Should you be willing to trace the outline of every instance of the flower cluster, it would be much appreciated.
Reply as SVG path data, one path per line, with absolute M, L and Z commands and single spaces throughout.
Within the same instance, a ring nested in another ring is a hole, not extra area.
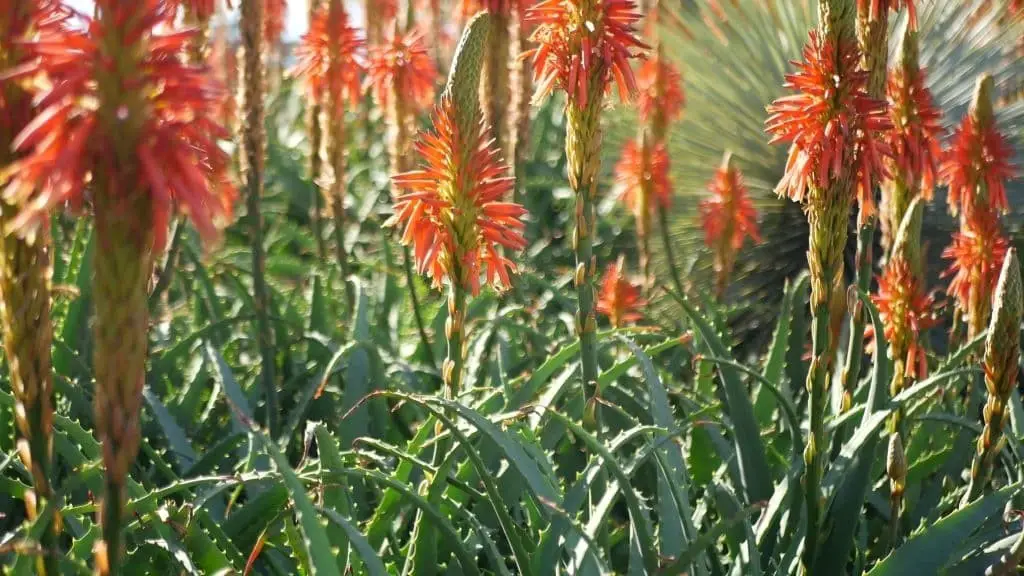
M 931 199 L 941 154 L 940 143 L 944 131 L 941 125 L 941 113 L 934 104 L 932 96 L 925 83 L 924 70 L 899 67 L 890 74 L 888 86 L 889 112 L 893 128 L 887 132 L 887 137 L 892 154 L 892 176 L 899 179 L 907 186 L 917 186 L 924 198 Z
M 748 196 L 742 174 L 727 159 L 718 170 L 708 186 L 711 197 L 702 200 L 699 205 L 706 245 L 713 248 L 721 243 L 734 251 L 742 247 L 745 238 L 749 236 L 755 242 L 761 242 L 757 224 L 757 212 Z
M 885 268 L 878 280 L 878 292 L 871 296 L 884 326 L 884 336 L 894 350 L 904 354 L 904 375 L 918 380 L 927 376 L 927 354 L 919 342 L 921 333 L 936 324 L 937 320 L 933 314 L 934 300 L 933 295 L 925 293 L 920 280 L 905 258 L 894 258 Z M 870 336 L 873 332 L 869 326 L 868 331 Z
M 773 135 L 771 143 L 792 142 L 784 175 L 775 191 L 796 201 L 804 201 L 811 186 L 821 189 L 846 176 L 855 177 L 858 198 L 862 205 L 860 216 L 866 218 L 873 214 L 872 182 L 886 174 L 882 159 L 889 154 L 888 146 L 880 136 L 891 127 L 884 102 L 873 99 L 867 93 L 867 74 L 858 67 L 859 55 L 855 44 L 846 41 L 837 46 L 821 37 L 817 31 L 812 31 L 803 52 L 805 62 L 795 64 L 799 71 L 786 76 L 786 87 L 796 90 L 798 94 L 778 98 L 768 109 L 770 115 L 766 123 L 766 130 Z
M 615 169 L 615 181 L 622 189 L 622 200 L 639 220 L 658 206 L 666 208 L 671 204 L 671 184 L 669 178 L 669 157 L 664 145 L 656 145 L 647 138 L 640 142 L 633 140 L 628 142 Z
M 1008 208 L 1004 182 L 1014 175 L 1014 169 L 1010 162 L 1012 148 L 991 121 L 983 126 L 975 114 L 967 114 L 955 132 L 940 168 L 940 175 L 949 187 L 949 210 L 955 215 L 962 213 L 970 219 L 977 207 L 981 210 L 1004 211 Z
M 637 104 L 641 119 L 645 122 L 668 123 L 678 119 L 682 114 L 685 103 L 685 96 L 682 85 L 682 76 L 676 67 L 658 51 L 654 57 L 648 59 L 641 65 L 637 72 L 638 99 Z
M 942 277 L 952 277 L 947 292 L 956 298 L 959 308 L 966 313 L 972 309 L 972 298 L 983 298 L 986 302 L 994 289 L 1005 254 L 1009 246 L 1008 240 L 1002 235 L 997 217 L 990 213 L 979 213 L 971 222 L 971 226 L 965 226 L 953 234 L 951 244 L 943 251 L 943 258 L 952 261 Z
M 586 107 L 590 97 L 602 97 L 613 77 L 624 100 L 636 91 L 636 80 L 628 60 L 647 47 L 636 35 L 635 25 L 642 17 L 633 0 L 542 0 L 526 11 L 525 22 L 538 26 L 530 37 L 537 47 L 524 53 L 524 57 L 531 57 L 537 84 L 534 100 L 540 100 L 551 92 L 556 86 L 566 91 L 579 108 Z
M 437 71 L 432 58 L 428 53 L 421 32 L 411 31 L 403 34 L 398 32 L 388 43 L 370 48 L 367 82 L 372 87 L 377 102 L 386 109 L 392 90 L 421 109 L 426 109 L 434 100 Z
M 629 280 L 625 273 L 625 265 L 624 260 L 621 256 L 617 262 L 609 265 L 602 279 L 601 287 L 595 311 L 608 317 L 613 327 L 620 327 L 628 323 L 636 322 L 644 318 L 639 309 L 648 303 L 640 296 L 640 288 Z
M 101 19 L 86 19 L 86 27 L 50 27 L 24 46 L 36 58 L 7 75 L 8 82 L 44 74 L 50 79 L 49 87 L 36 95 L 37 116 L 12 143 L 16 149 L 26 155 L 4 171 L 0 179 L 8 181 L 3 194 L 8 201 L 24 207 L 11 224 L 18 233 L 29 234 L 59 205 L 83 206 L 86 183 L 94 179 L 97 171 L 110 176 L 114 171 L 130 169 L 113 162 L 131 162 L 153 203 L 154 250 L 159 251 L 164 245 L 169 216 L 175 207 L 189 216 L 204 239 L 216 237 L 216 222 L 228 218 L 235 193 L 227 177 L 229 159 L 216 142 L 229 136 L 216 118 L 223 94 L 205 66 L 189 64 L 181 57 L 195 34 L 190 31 L 173 31 L 166 27 L 174 13 L 165 2 L 122 3 L 115 0 L 97 0 Z M 104 40 L 113 33 L 134 41 L 137 51 L 111 54 Z M 123 194 L 127 192 L 105 185 L 92 187 L 93 194 Z M 119 62 L 116 72 L 110 62 Z
M 362 64 L 357 57 L 364 44 L 356 29 L 349 24 L 348 16 L 344 9 L 331 10 L 329 6 L 322 6 L 312 15 L 307 33 L 303 35 L 295 51 L 296 64 L 292 71 L 293 75 L 304 80 L 312 98 L 317 101 L 326 96 L 330 101 L 339 103 L 348 98 L 351 104 L 356 104 L 360 95 Z
M 414 148 L 425 163 L 421 169 L 394 176 L 393 184 L 406 191 L 395 201 L 395 215 L 388 221 L 387 226 L 404 225 L 401 243 L 412 247 L 418 270 L 431 278 L 434 287 L 441 288 L 444 283 L 457 284 L 475 294 L 479 292 L 481 274 L 487 284 L 502 289 L 510 287 L 510 274 L 516 271 L 516 265 L 502 253 L 501 248 L 512 251 L 522 250 L 526 245 L 521 218 L 526 212 L 520 205 L 501 201 L 513 188 L 514 179 L 506 176 L 507 168 L 500 160 L 498 151 L 488 139 L 486 127 L 482 122 L 472 134 L 458 134 L 453 101 L 445 97 L 433 115 L 434 133 L 424 135 Z

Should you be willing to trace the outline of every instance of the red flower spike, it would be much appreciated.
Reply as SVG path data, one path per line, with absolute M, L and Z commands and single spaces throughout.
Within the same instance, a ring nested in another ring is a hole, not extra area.
M 8 69 L 0 72 L 8 75 L 24 67 L 33 65 L 33 61 L 37 56 L 30 50 L 18 49 L 16 42 L 26 40 L 34 33 L 45 34 L 63 25 L 69 15 L 58 0 L 0 0 L 0 34 L 4 39 L 5 46 L 0 53 L 0 67 Z M 13 82 L 9 84 L 6 78 L 0 76 L 0 140 L 8 142 L 32 119 L 32 99 L 21 90 L 16 90 Z M 25 75 L 24 84 L 28 87 L 36 79 Z M 3 150 L 0 154 L 0 158 L 5 158 L 9 150 Z
M 967 114 L 956 130 L 940 167 L 940 176 L 949 187 L 948 203 L 951 213 L 956 215 L 962 212 L 971 218 L 976 203 L 979 186 L 984 185 L 987 195 L 988 209 L 996 211 L 1006 211 L 1008 207 L 1004 182 L 1014 176 L 1014 169 L 1010 162 L 1013 153 L 1010 145 L 994 126 L 981 127 L 973 114 Z
M 714 249 L 724 235 L 728 235 L 727 241 L 732 250 L 740 250 L 747 235 L 756 243 L 760 243 L 761 239 L 757 224 L 757 212 L 748 196 L 741 172 L 726 162 L 718 170 L 707 187 L 712 196 L 701 201 L 699 205 L 706 245 Z
M 681 116 L 685 102 L 685 96 L 682 83 L 682 75 L 672 63 L 660 55 L 656 55 L 643 62 L 637 73 L 638 99 L 637 104 L 642 122 L 647 122 L 657 117 L 661 122 L 672 122 Z
M 369 61 L 367 82 L 374 92 L 376 100 L 383 107 L 387 107 L 391 88 L 415 104 L 420 110 L 428 108 L 434 100 L 436 79 L 438 74 L 432 57 L 428 52 L 421 33 L 417 31 L 411 31 L 396 36 L 384 45 L 371 48 Z
M 264 41 L 269 45 L 276 44 L 280 39 L 285 27 L 285 19 L 287 15 L 287 9 L 286 0 L 265 0 L 263 17 Z M 201 0 L 192 0 L 195 1 L 203 1 Z
M 953 234 L 951 244 L 943 251 L 943 258 L 952 261 L 942 277 L 952 277 L 947 292 L 956 298 L 960 309 L 966 311 L 970 309 L 971 288 L 982 290 L 990 295 L 994 290 L 1009 243 L 1000 231 L 997 218 L 994 213 L 979 212 L 966 220 L 962 230 Z
M 910 184 L 919 183 L 921 192 L 926 200 L 931 200 L 941 152 L 941 139 L 944 131 L 941 125 L 941 113 L 935 106 L 930 92 L 925 84 L 924 70 L 916 70 L 908 77 L 904 70 L 898 69 L 892 72 L 888 84 L 889 112 L 893 127 L 887 134 L 895 175 L 899 175 L 903 182 Z
M 837 48 L 829 42 L 823 42 L 817 31 L 811 31 L 809 41 L 803 50 L 804 63 L 794 62 L 799 71 L 786 76 L 785 87 L 797 90 L 797 94 L 778 98 L 768 109 L 770 115 L 766 122 L 766 131 L 773 135 L 771 143 L 792 142 L 784 175 L 776 188 L 776 193 L 800 202 L 804 201 L 809 186 L 823 188 L 845 176 L 853 176 L 858 200 L 862 203 L 861 218 L 866 218 L 874 212 L 871 182 L 887 175 L 882 159 L 891 153 L 881 134 L 891 128 L 885 102 L 873 99 L 867 93 L 867 74 L 858 67 L 859 57 L 855 43 L 844 43 Z
M 328 6 L 323 5 L 312 15 L 308 32 L 304 34 L 295 50 L 296 63 L 291 72 L 293 76 L 304 80 L 312 99 L 319 101 L 328 93 L 336 103 L 347 98 L 354 107 L 362 92 L 360 76 L 364 67 L 355 55 L 365 46 L 356 29 L 349 24 L 348 16 L 343 8 L 336 11 L 333 20 Z M 332 53 L 340 55 L 340 61 L 335 67 L 330 66 Z M 331 113 L 343 113 L 343 110 L 332 110 Z
M 872 296 L 872 300 L 877 307 L 884 327 L 884 336 L 895 350 L 906 350 L 904 376 L 920 379 L 927 377 L 927 356 L 925 350 L 919 343 L 921 333 L 939 323 L 932 312 L 934 305 L 934 298 L 932 294 L 926 294 L 905 258 L 896 258 L 889 263 L 878 280 L 878 293 Z M 873 340 L 874 332 L 869 328 L 865 335 Z
M 182 56 L 195 36 L 191 31 L 169 31 L 165 26 L 171 16 L 169 5 L 162 1 L 124 2 L 117 0 L 97 0 L 96 5 L 104 17 L 98 20 L 83 16 L 85 29 L 52 27 L 23 45 L 36 58 L 7 76 L 6 82 L 45 74 L 52 84 L 36 96 L 37 115 L 12 143 L 18 152 L 26 154 L 0 174 L 5 199 L 23 208 L 11 223 L 14 231 L 30 236 L 54 207 L 67 203 L 74 207 L 83 206 L 83 191 L 97 169 L 109 170 L 112 151 L 133 155 L 140 182 L 153 199 L 154 252 L 163 249 L 170 212 L 175 208 L 189 216 L 204 239 L 211 240 L 217 236 L 216 223 L 227 218 L 236 192 L 228 180 L 229 157 L 216 144 L 229 135 L 215 118 L 223 93 L 207 67 L 186 63 Z M 104 40 L 113 34 L 129 41 L 131 50 L 109 55 Z M 113 193 L 106 186 L 92 186 L 93 194 Z M 111 63 L 117 57 L 120 74 L 111 74 Z
M 640 296 L 640 288 L 626 277 L 624 269 L 624 260 L 621 256 L 617 262 L 609 265 L 602 279 L 602 283 L 595 311 L 608 317 L 613 327 L 619 327 L 627 323 L 633 323 L 643 319 L 643 314 L 638 310 L 648 303 Z
M 917 14 L 915 4 L 915 0 L 857 0 L 858 7 L 858 11 L 862 12 L 867 11 L 871 20 L 877 20 L 890 9 L 898 11 L 901 5 L 905 6 L 908 11 L 909 22 L 912 29 L 917 29 Z
M 510 288 L 510 275 L 518 269 L 500 250 L 519 251 L 526 247 L 521 218 L 527 212 L 520 205 L 501 201 L 513 189 L 514 179 L 507 176 L 508 168 L 500 161 L 498 148 L 487 137 L 489 130 L 482 122 L 473 134 L 458 135 L 453 102 L 446 97 L 434 112 L 434 133 L 424 134 L 416 145 L 416 151 L 424 161 L 421 169 L 393 176 L 394 184 L 405 192 L 396 199 L 394 216 L 387 222 L 386 226 L 404 226 L 401 243 L 412 247 L 418 270 L 430 277 L 435 288 L 441 288 L 444 283 L 458 283 L 475 295 L 479 292 L 481 275 L 485 277 L 485 283 L 499 289 Z
M 635 25 L 642 17 L 633 0 L 542 0 L 526 11 L 525 23 L 538 25 L 530 39 L 538 46 L 522 55 L 532 59 L 537 88 L 534 99 L 539 100 L 549 94 L 556 86 L 566 91 L 579 107 L 586 107 L 589 98 L 603 96 L 613 77 L 619 89 L 620 98 L 627 99 L 636 91 L 636 79 L 628 61 L 647 47 L 637 36 Z
M 615 181 L 622 189 L 622 200 L 635 215 L 642 216 L 642 207 L 652 211 L 656 205 L 666 208 L 671 204 L 671 186 L 669 178 L 670 159 L 664 145 L 655 145 L 649 142 L 640 145 L 635 139 L 627 143 L 615 170 Z M 645 190 L 650 190 L 651 197 L 644 199 Z

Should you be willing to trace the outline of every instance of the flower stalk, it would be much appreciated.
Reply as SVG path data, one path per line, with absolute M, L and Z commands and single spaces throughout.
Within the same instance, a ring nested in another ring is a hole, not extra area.
M 812 355 L 807 381 L 810 434 L 804 454 L 804 483 L 807 526 L 800 568 L 804 575 L 812 570 L 817 557 L 818 540 L 821 532 L 821 489 L 826 443 L 824 423 L 835 345 L 832 305 L 841 287 L 848 216 L 855 196 L 862 203 L 861 216 L 866 218 L 872 211 L 871 183 L 881 169 L 881 159 L 884 149 L 876 140 L 878 133 L 889 126 L 883 103 L 871 98 L 867 92 L 867 74 L 859 68 L 859 55 L 854 34 L 854 6 L 852 0 L 820 0 L 818 6 L 820 25 L 811 35 L 798 71 L 787 76 L 787 86 L 799 90 L 798 94 L 781 98 L 769 107 L 770 116 L 766 124 L 767 130 L 774 135 L 773 142 L 792 142 L 786 172 L 776 189 L 777 193 L 804 203 L 810 230 L 808 261 L 811 279 Z
M 503 200 L 515 184 L 500 160 L 500 152 L 491 142 L 488 125 L 483 124 L 479 101 L 480 74 L 488 32 L 489 16 L 481 12 L 469 22 L 457 49 L 447 84 L 433 118 L 434 133 L 425 135 L 417 143 L 416 150 L 423 163 L 423 168 L 395 175 L 392 182 L 405 192 L 396 198 L 394 215 L 386 226 L 404 225 L 401 243 L 412 247 L 418 270 L 430 277 L 434 288 L 447 288 L 448 318 L 446 324 L 447 356 L 441 366 L 445 398 L 454 399 L 459 395 L 464 370 L 466 305 L 469 294 L 476 295 L 481 288 L 481 278 L 498 289 L 508 289 L 516 267 L 503 252 L 522 250 L 526 244 L 522 234 L 524 209 Z
M 52 258 L 49 222 L 42 222 L 32 238 L 24 238 L 10 232 L 9 228 L 19 209 L 18 205 L 0 197 L 0 326 L 3 350 L 15 403 L 14 416 L 17 433 L 16 447 L 22 462 L 31 475 L 32 487 L 24 497 L 27 518 L 32 522 L 54 497 L 52 488 L 54 396 L 51 362 L 52 327 L 50 323 Z M 31 93 L 18 82 L 2 82 L 0 86 L 0 102 L 6 110 L 0 116 L 0 171 L 18 158 L 12 152 L 14 139 L 32 119 Z M 30 38 L 36 29 L 59 24 L 61 19 L 56 4 L 47 0 L 32 0 L 15 5 L 0 23 L 0 34 L 11 39 Z M 56 546 L 61 527 L 58 515 L 51 526 L 41 534 L 40 542 L 43 552 L 36 561 L 36 573 L 43 575 L 59 575 Z M 0 71 L 26 63 L 32 56 L 15 45 L 0 51 Z
M 1010 396 L 1015 388 L 1020 356 L 1020 327 L 1023 307 L 1020 266 L 1015 249 L 1010 248 L 1004 259 L 996 288 L 992 316 L 986 341 L 984 359 L 985 384 L 987 397 L 983 412 L 984 428 L 977 442 L 976 453 L 972 463 L 969 487 L 960 505 L 965 506 L 982 494 L 990 480 L 995 460 L 1005 444 L 1003 429 L 1009 418 L 1008 407 Z
M 173 11 L 172 5 L 96 0 L 96 18 L 85 18 L 84 27 L 58 26 L 23 44 L 35 57 L 10 77 L 16 81 L 45 73 L 51 82 L 36 95 L 37 115 L 11 143 L 19 157 L 3 173 L 5 202 L 18 208 L 5 231 L 27 240 L 38 238 L 55 209 L 62 206 L 83 207 L 88 186 L 98 247 L 93 265 L 95 409 L 96 432 L 102 443 L 105 491 L 100 509 L 101 539 L 95 543 L 95 561 L 99 574 L 120 574 L 125 486 L 140 443 L 140 411 L 147 353 L 148 285 L 155 259 L 165 248 L 169 220 L 177 209 L 188 214 L 204 240 L 215 240 L 218 226 L 229 216 L 234 190 L 227 178 L 228 159 L 215 142 L 227 134 L 214 118 L 223 97 L 208 68 L 184 61 L 195 35 L 166 28 Z
M 747 194 L 742 175 L 732 162 L 732 154 L 726 151 L 721 166 L 707 187 L 712 196 L 701 201 L 699 206 L 705 238 L 705 243 L 713 252 L 716 277 L 716 293 L 719 299 L 723 297 L 730 280 L 737 255 L 748 235 L 755 243 L 761 241 L 756 221 L 757 213 Z
M 603 0 L 542 0 L 527 11 L 526 21 L 538 25 L 531 38 L 538 46 L 524 55 L 532 57 L 537 89 L 534 100 L 539 101 L 557 86 L 567 93 L 566 118 L 566 148 L 568 179 L 575 196 L 575 213 L 572 243 L 576 262 L 574 276 L 578 305 L 575 328 L 580 344 L 582 388 L 587 405 L 588 422 L 599 427 L 599 399 L 595 309 L 596 297 L 594 282 L 597 264 L 593 251 L 593 237 L 596 232 L 596 205 L 602 134 L 600 119 L 606 92 L 614 75 L 621 97 L 625 98 L 636 92 L 636 82 L 628 61 L 633 55 L 632 50 L 647 48 L 636 36 L 634 26 L 641 18 L 632 0 L 610 2 Z

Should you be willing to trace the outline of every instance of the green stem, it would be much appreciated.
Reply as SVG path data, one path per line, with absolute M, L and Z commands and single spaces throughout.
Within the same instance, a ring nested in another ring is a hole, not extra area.
M 460 392 L 464 366 L 464 357 L 463 353 L 466 299 L 466 290 L 458 281 L 459 275 L 453 274 L 453 283 L 449 286 L 448 305 L 449 316 L 446 324 L 447 354 L 442 371 L 445 399 L 455 400 Z
M 598 375 L 596 344 L 596 293 L 594 285 L 596 262 L 593 251 L 593 238 L 596 232 L 596 215 L 595 204 L 597 189 L 597 176 L 600 166 L 601 131 L 599 121 L 602 99 L 595 97 L 583 109 L 573 102 L 567 107 L 567 124 L 566 145 L 569 180 L 575 195 L 575 226 L 572 237 L 576 263 L 574 281 L 577 293 L 578 307 L 576 318 L 576 330 L 580 343 L 582 374 L 582 388 L 586 402 L 586 420 L 596 429 L 600 429 Z
M 823 472 L 823 451 L 817 448 L 824 446 L 824 417 L 826 406 L 826 387 L 828 375 L 828 369 L 829 311 L 827 304 L 816 306 L 813 311 L 812 334 L 814 354 L 809 371 L 807 381 L 809 400 L 810 437 L 804 452 L 805 467 L 803 481 L 805 489 L 805 505 L 807 509 L 807 530 L 805 536 L 802 563 L 802 573 L 808 574 L 816 559 L 820 522 L 820 485 Z
M 422 345 L 425 350 L 428 362 L 431 367 L 436 369 L 436 360 L 434 356 L 432 346 L 426 330 L 419 300 L 415 287 L 414 277 L 412 265 L 412 256 L 408 247 L 403 245 L 404 270 L 407 282 L 407 288 L 411 299 L 415 320 Z
M 163 265 L 160 270 L 156 284 L 149 297 L 150 308 L 154 309 L 165 291 L 169 288 L 175 272 L 177 259 L 183 239 L 185 225 L 179 219 L 175 219 L 172 223 L 173 231 L 171 241 L 164 259 Z
M 858 299 L 851 312 L 851 324 L 846 361 L 842 375 L 843 396 L 842 413 L 848 411 L 852 406 L 853 395 L 859 378 L 863 355 L 863 345 L 865 329 L 865 317 L 863 303 Z M 859 292 L 867 293 L 870 287 L 873 253 L 872 255 L 875 226 L 875 218 L 872 218 L 858 230 L 856 264 L 856 285 Z
M 261 358 L 261 380 L 266 403 L 266 422 L 272 437 L 276 437 L 278 426 L 278 401 L 275 383 L 275 358 L 269 314 L 269 301 L 265 273 L 266 256 L 264 251 L 261 206 L 264 172 L 264 115 L 263 86 L 265 73 L 262 55 L 263 49 L 262 27 L 263 23 L 262 2 L 257 0 L 243 0 L 241 5 L 242 19 L 241 31 L 245 53 L 244 66 L 245 79 L 243 153 L 246 160 L 247 215 L 250 227 L 250 241 L 257 334 Z
M 659 205 L 657 210 L 659 218 L 660 229 L 663 247 L 668 263 L 674 286 L 680 296 L 684 295 L 683 287 L 676 262 L 669 232 L 667 213 L 666 208 Z

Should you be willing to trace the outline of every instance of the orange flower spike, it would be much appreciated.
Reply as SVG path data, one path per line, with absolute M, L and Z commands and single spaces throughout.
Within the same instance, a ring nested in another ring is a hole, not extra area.
M 655 128 L 666 125 L 681 117 L 685 103 L 681 72 L 663 55 L 660 45 L 654 56 L 643 63 L 637 73 L 638 99 L 637 104 L 641 120 L 646 123 L 651 123 Z
M 287 4 L 286 0 L 265 0 L 263 24 L 265 42 L 267 46 L 275 45 L 280 39 L 285 27 L 285 20 L 287 16 Z M 192 0 L 195 1 L 205 1 L 203 0 Z
M 980 298 L 985 302 L 994 288 L 1004 256 L 1009 246 L 1008 240 L 1002 235 L 997 218 L 993 213 L 978 212 L 970 221 L 970 225 L 953 234 L 951 244 L 943 251 L 943 258 L 952 261 L 942 277 L 951 277 L 947 292 L 956 298 L 960 310 L 967 312 L 972 309 L 972 298 Z M 987 315 L 978 320 L 983 323 Z
M 347 99 L 352 105 L 356 104 L 361 94 L 361 75 L 364 67 L 356 55 L 362 50 L 364 43 L 355 28 L 350 25 L 347 13 L 343 9 L 335 11 L 332 19 L 329 6 L 321 6 L 312 17 L 308 31 L 301 38 L 295 50 L 296 63 L 291 72 L 294 77 L 302 79 L 314 100 L 327 97 L 328 101 L 341 102 Z M 332 53 L 342 55 L 332 67 Z M 330 111 L 335 114 L 344 114 L 343 108 Z
M 727 156 L 707 187 L 712 196 L 701 201 L 699 205 L 706 246 L 714 248 L 722 239 L 734 250 L 740 249 L 748 235 L 756 244 L 761 242 L 757 221 L 757 213 L 749 197 L 742 174 L 737 168 L 733 166 Z
M 917 45 L 916 34 L 911 32 L 904 39 L 903 58 L 901 64 L 891 72 L 888 84 L 889 113 L 893 127 L 886 135 L 892 152 L 893 176 L 898 178 L 916 194 L 919 189 L 925 199 L 931 200 L 941 152 L 941 141 L 944 131 L 941 125 L 942 114 L 934 104 L 931 93 L 926 85 L 926 73 L 917 66 Z
M 370 49 L 367 83 L 372 87 L 376 100 L 383 107 L 387 107 L 392 90 L 414 104 L 420 110 L 428 108 L 434 100 L 436 79 L 438 74 L 432 58 L 428 52 L 422 34 L 418 31 L 412 31 L 402 34 L 396 34 L 388 43 Z
M 626 99 L 636 92 L 636 80 L 628 60 L 647 47 L 636 34 L 635 26 L 642 17 L 633 0 L 542 0 L 527 10 L 525 22 L 538 26 L 530 38 L 538 47 L 523 54 L 532 58 L 537 87 L 534 99 L 538 101 L 552 92 L 555 87 L 565 90 L 580 108 L 585 108 L 589 98 L 603 95 L 613 78 L 619 89 L 620 98 Z
M 859 57 L 855 43 L 845 42 L 837 48 L 832 42 L 823 40 L 817 31 L 812 31 L 803 52 L 804 62 L 795 64 L 799 71 L 787 75 L 785 86 L 800 93 L 777 99 L 768 109 L 770 114 L 765 127 L 772 136 L 771 143 L 792 142 L 785 172 L 776 189 L 776 193 L 802 203 L 810 186 L 824 188 L 848 173 L 855 175 L 858 200 L 864 205 L 859 215 L 864 219 L 873 214 L 873 196 L 870 182 L 888 176 L 882 160 L 889 155 L 889 148 L 882 138 L 882 134 L 891 127 L 884 102 L 870 98 L 867 93 L 867 74 L 857 66 Z
M 474 59 L 486 41 L 487 17 L 479 16 L 468 25 L 445 92 L 433 118 L 433 132 L 422 135 L 414 150 L 423 162 L 421 169 L 393 176 L 394 185 L 405 192 L 396 199 L 394 215 L 385 225 L 405 227 L 400 242 L 412 247 L 418 270 L 430 278 L 435 289 L 446 285 L 478 294 L 481 279 L 500 290 L 510 287 L 510 277 L 518 268 L 505 254 L 523 250 L 526 245 L 521 217 L 527 213 L 520 205 L 501 201 L 514 186 L 514 179 L 508 176 L 508 167 L 501 161 L 499 152 L 487 135 L 489 128 L 482 122 L 478 99 L 479 59 Z
M 927 377 L 926 352 L 919 343 L 919 335 L 924 331 L 936 325 L 938 320 L 933 315 L 934 297 L 924 292 L 919 279 L 905 259 L 892 259 L 878 280 L 878 293 L 872 296 L 872 300 L 878 309 L 879 315 L 884 327 L 884 335 L 894 350 L 905 351 L 904 375 L 916 379 Z
M 898 11 L 902 5 L 906 7 L 908 13 L 910 28 L 917 29 L 917 16 L 915 0 L 857 0 L 858 6 L 858 11 L 863 12 L 866 8 L 870 10 L 869 12 L 871 20 L 877 20 L 880 16 L 890 9 Z
M 979 80 L 974 101 L 968 114 L 956 130 L 940 167 L 940 176 L 949 187 L 948 203 L 950 212 L 954 215 L 962 213 L 969 219 L 976 210 L 1003 212 L 1008 208 L 1004 181 L 1014 177 L 1015 171 L 1010 161 L 1013 153 L 1011 146 L 997 128 L 992 107 L 993 80 L 987 75 Z
M 630 141 L 626 144 L 621 157 L 615 168 L 615 180 L 622 190 L 622 200 L 638 220 L 645 218 L 657 206 L 668 208 L 671 203 L 671 185 L 669 177 L 670 160 L 664 145 L 655 145 L 645 138 L 643 142 Z
M 624 258 L 620 256 L 617 262 L 609 265 L 604 274 L 596 308 L 597 312 L 608 317 L 612 326 L 617 328 L 629 323 L 637 322 L 645 316 L 639 310 L 648 303 L 641 297 L 639 286 L 631 282 L 625 274 Z
M 168 31 L 164 26 L 171 16 L 168 4 L 153 0 L 137 3 L 97 0 L 97 7 L 107 17 L 86 20 L 86 29 L 54 27 L 25 46 L 40 58 L 8 74 L 8 81 L 45 73 L 53 84 L 37 97 L 37 116 L 14 141 L 15 149 L 28 155 L 5 170 L 0 180 L 8 180 L 3 197 L 25 207 L 12 222 L 13 230 L 27 236 L 48 217 L 50 210 L 65 203 L 80 208 L 85 187 L 95 169 L 110 169 L 112 150 L 120 162 L 132 160 L 137 166 L 141 183 L 152 198 L 154 254 L 164 247 L 169 216 L 175 207 L 189 216 L 205 241 L 217 237 L 216 222 L 227 220 L 235 193 L 226 176 L 229 158 L 215 143 L 229 134 L 215 119 L 223 95 L 207 67 L 187 64 L 179 57 L 192 39 L 193 31 Z M 140 55 L 132 67 L 118 68 L 118 74 L 111 73 L 106 37 L 118 36 L 135 42 L 130 46 Z M 94 187 L 101 194 L 105 188 Z

